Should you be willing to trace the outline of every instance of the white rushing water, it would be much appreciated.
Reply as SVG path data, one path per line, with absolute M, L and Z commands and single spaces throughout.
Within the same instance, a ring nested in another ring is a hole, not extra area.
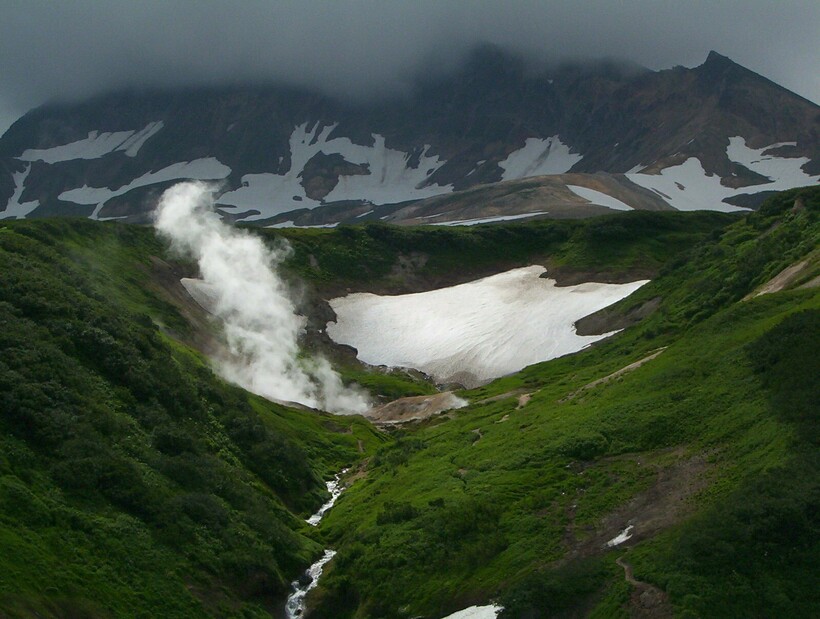
M 307 569 L 302 579 L 295 580 L 291 584 L 293 591 L 287 600 L 285 608 L 287 619 L 297 619 L 304 613 L 306 596 L 309 591 L 316 587 L 325 565 L 334 557 L 337 551 L 326 549 L 322 557 Z M 330 499 L 322 505 L 318 511 L 305 521 L 310 525 L 317 526 L 327 512 L 334 504 L 344 489 L 341 478 L 349 469 L 345 469 L 335 475 L 334 479 L 326 482 L 327 488 L 331 495 Z
M 331 497 L 327 502 L 322 505 L 318 511 L 305 521 L 312 526 L 317 526 L 325 514 L 334 504 L 344 489 L 344 487 L 341 482 L 341 476 L 349 470 L 345 469 L 336 474 L 333 480 L 326 482 L 327 490 L 331 493 Z
M 302 615 L 305 609 L 305 597 L 310 590 L 316 587 L 324 567 L 333 557 L 337 553 L 334 550 L 326 549 L 322 558 L 308 568 L 306 572 L 307 580 L 307 584 L 303 585 L 297 580 L 292 583 L 294 591 L 287 600 L 286 605 L 286 615 L 288 619 L 296 619 Z

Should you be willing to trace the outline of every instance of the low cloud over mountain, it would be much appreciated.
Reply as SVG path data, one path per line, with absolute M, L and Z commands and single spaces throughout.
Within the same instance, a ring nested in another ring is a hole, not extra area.
M 820 99 L 815 29 L 820 17 L 820 4 L 792 1 L 778 3 L 776 12 L 766 0 L 665 4 L 644 0 L 614 3 L 600 0 L 582 3 L 523 0 L 503 3 L 418 0 L 411 3 L 361 1 L 339 2 L 221 3 L 172 0 L 140 2 L 78 0 L 70 3 L 6 1 L 0 26 L 0 130 L 31 107 L 48 100 L 80 98 L 123 87 L 161 87 L 236 82 L 287 82 L 355 99 L 403 93 L 417 76 L 452 69 L 478 42 L 488 42 L 519 53 L 534 62 L 552 62 L 568 58 L 618 57 L 654 68 L 698 64 L 714 48 L 810 99 Z

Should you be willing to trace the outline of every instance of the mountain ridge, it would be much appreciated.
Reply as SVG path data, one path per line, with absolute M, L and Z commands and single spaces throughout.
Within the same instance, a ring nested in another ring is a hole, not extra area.
M 700 67 L 652 71 L 610 63 L 565 65 L 539 74 L 498 49 L 484 48 L 474 53 L 458 73 L 418 84 L 408 98 L 365 104 L 338 101 L 303 90 L 274 86 L 229 87 L 154 93 L 118 93 L 77 104 L 47 105 L 22 117 L 0 139 L 0 201 L 7 200 L 5 217 L 62 215 L 66 214 L 147 222 L 151 202 L 169 183 L 188 178 L 216 181 L 222 186 L 220 211 L 230 219 L 267 225 L 325 225 L 352 221 L 370 209 L 378 219 L 392 214 L 393 205 L 503 181 L 547 174 L 625 174 L 674 208 L 716 208 L 733 211 L 738 196 L 817 182 L 820 176 L 820 108 L 713 51 Z M 547 200 L 532 210 L 550 211 Z

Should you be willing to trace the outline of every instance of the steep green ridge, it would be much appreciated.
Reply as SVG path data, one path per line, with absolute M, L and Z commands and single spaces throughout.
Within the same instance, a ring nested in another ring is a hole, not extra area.
M 641 603 L 637 594 L 646 590 L 658 600 L 655 612 L 697 617 L 818 616 L 820 604 L 816 591 L 820 498 L 817 420 L 820 299 L 817 288 L 787 290 L 742 301 L 743 297 L 794 262 L 807 257 L 809 264 L 794 286 L 816 278 L 820 264 L 820 190 L 813 188 L 784 193 L 663 269 L 661 276 L 621 304 L 620 311 L 661 296 L 659 308 L 640 325 L 591 350 L 535 366 L 464 395 L 473 405 L 398 435 L 369 462 L 365 476 L 344 494 L 321 528 L 339 552 L 323 581 L 314 617 L 437 617 L 461 607 L 493 598 L 508 607 L 503 616 L 626 616 Z M 635 537 L 614 550 L 604 545 L 632 523 Z M 620 556 L 644 584 L 634 588 L 625 581 Z M 646 363 L 611 376 L 640 359 Z
M 322 549 L 302 519 L 327 498 L 322 480 L 372 450 L 382 439 L 364 419 L 296 411 L 250 395 L 217 379 L 197 354 L 164 334 L 170 328 L 181 333 L 190 328 L 174 308 L 159 296 L 150 281 L 150 256 L 163 256 L 163 246 L 148 229 L 84 222 L 11 222 L 0 227 L 0 589 L 0 616 L 137 616 L 268 615 L 283 598 L 288 584 Z

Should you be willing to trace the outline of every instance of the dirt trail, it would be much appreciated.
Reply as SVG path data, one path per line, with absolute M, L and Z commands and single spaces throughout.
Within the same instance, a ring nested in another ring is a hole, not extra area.
M 744 297 L 743 301 L 762 295 L 774 293 L 783 290 L 796 280 L 797 278 L 809 264 L 809 260 L 802 260 L 786 268 L 756 290 Z
M 616 371 L 611 374 L 591 382 L 583 386 L 577 390 L 571 393 L 560 401 L 563 402 L 568 401 L 576 397 L 584 391 L 591 389 L 599 385 L 612 381 L 629 372 L 633 371 L 648 362 L 659 356 L 666 348 L 666 346 L 655 351 L 649 355 Z
M 480 405 L 499 401 L 510 398 L 517 397 L 521 397 L 522 395 L 526 395 L 526 389 L 516 389 L 501 394 L 489 397 L 479 400 L 475 401 L 474 404 Z
M 625 580 L 634 588 L 630 596 L 629 615 L 634 618 L 661 619 L 670 618 L 674 616 L 667 594 L 663 591 L 651 584 L 635 579 L 632 566 L 620 557 L 615 561 L 624 571 Z

